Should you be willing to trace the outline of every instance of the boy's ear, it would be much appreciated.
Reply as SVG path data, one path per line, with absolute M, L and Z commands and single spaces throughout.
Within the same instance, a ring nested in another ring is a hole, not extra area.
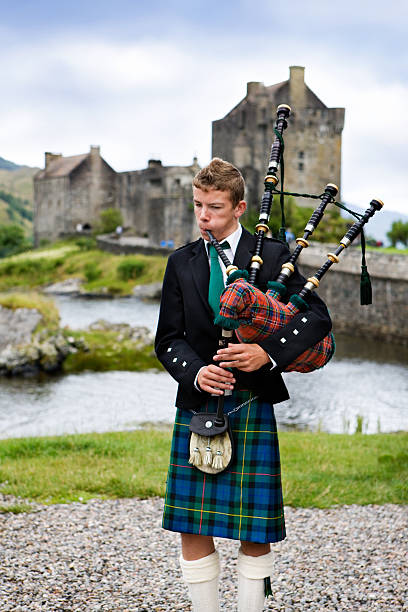
M 238 218 L 242 216 L 245 211 L 247 207 L 247 205 L 246 201 L 242 200 L 243 201 L 240 201 L 234 210 L 235 214 L 235 217 Z

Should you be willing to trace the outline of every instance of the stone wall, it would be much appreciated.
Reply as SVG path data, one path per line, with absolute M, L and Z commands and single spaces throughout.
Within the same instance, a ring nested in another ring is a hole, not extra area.
M 116 206 L 116 172 L 101 158 L 99 147 L 91 146 L 89 155 L 78 156 L 78 165 L 66 172 L 62 169 L 52 172 L 52 161 L 70 164 L 70 158 L 64 158 L 60 155 L 46 154 L 46 167 L 34 179 L 34 240 L 36 245 L 40 244 L 41 239 L 54 240 L 65 234 L 75 231 L 77 224 L 86 225 L 93 227 L 98 222 L 101 210 Z
M 128 255 L 135 254 L 168 256 L 175 250 L 157 246 L 152 246 L 147 238 L 127 237 L 122 237 L 118 239 L 110 235 L 99 235 L 97 238 L 97 246 L 102 250 L 118 255 Z
M 326 302 L 331 314 L 335 331 L 344 332 L 358 336 L 374 338 L 382 341 L 408 345 L 408 258 L 403 255 L 391 255 L 368 251 L 366 258 L 373 289 L 373 305 L 360 306 L 360 288 L 361 250 L 356 247 L 351 247 L 341 255 L 340 263 L 334 266 L 325 274 L 317 293 Z M 336 249 L 333 245 L 313 245 L 304 250 L 300 257 L 299 268 L 306 278 L 313 275 L 326 259 L 327 253 Z
M 116 187 L 118 206 L 122 213 L 125 227 L 130 227 L 138 237 L 145 237 L 149 239 L 151 245 L 159 246 L 163 241 L 167 243 L 171 241 L 176 247 L 180 246 L 193 239 L 196 233 L 195 222 L 192 204 L 192 179 L 199 169 L 196 158 L 192 165 L 186 167 L 172 166 L 166 167 L 162 165 L 160 160 L 149 160 L 147 168 L 143 170 L 118 173 Z
M 90 156 L 76 169 L 72 173 L 69 178 L 69 193 L 68 200 L 69 204 L 66 213 L 66 226 L 64 231 L 75 231 L 77 224 L 88 225 L 92 228 L 98 223 L 102 210 L 109 208 L 115 207 L 116 193 L 115 195 L 116 183 L 116 174 L 102 158 L 91 151 Z
M 45 179 L 39 181 L 34 181 L 35 200 L 34 203 L 34 241 L 37 247 L 42 239 L 55 240 L 59 234 L 66 231 L 66 209 L 68 205 L 68 193 L 66 184 L 69 179 L 66 177 Z

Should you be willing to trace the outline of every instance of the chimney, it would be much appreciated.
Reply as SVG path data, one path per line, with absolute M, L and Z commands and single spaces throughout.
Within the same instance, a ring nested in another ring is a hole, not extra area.
M 301 66 L 290 66 L 290 77 L 289 81 L 290 95 L 291 105 L 293 105 L 294 110 L 304 108 L 306 104 L 306 95 L 304 78 L 304 74 L 305 68 Z
M 100 155 L 100 146 L 98 145 L 91 145 L 90 148 L 90 154 L 93 158 L 94 156 L 99 157 Z
M 161 160 L 151 159 L 149 159 L 148 162 L 148 168 L 161 167 L 162 165 L 162 164 Z
M 247 97 L 253 97 L 260 93 L 264 86 L 263 82 L 247 82 Z
M 62 154 L 60 153 L 57 154 L 49 152 L 45 152 L 45 169 L 47 169 L 49 167 L 50 163 L 58 159 L 62 158 Z

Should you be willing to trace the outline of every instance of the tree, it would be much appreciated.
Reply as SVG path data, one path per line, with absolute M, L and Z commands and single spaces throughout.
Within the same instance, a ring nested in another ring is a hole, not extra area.
M 0 257 L 5 257 L 24 251 L 31 246 L 25 237 L 23 228 L 18 225 L 12 224 L 10 225 L 4 225 L 0 226 Z
M 390 241 L 393 247 L 396 247 L 397 243 L 401 242 L 404 246 L 408 246 L 408 222 L 403 222 L 402 220 L 398 220 L 393 222 L 390 230 L 386 234 Z
M 112 232 L 119 226 L 123 226 L 123 218 L 122 214 L 120 210 L 115 208 L 109 208 L 102 211 L 100 215 L 101 231 L 103 233 L 108 233 Z

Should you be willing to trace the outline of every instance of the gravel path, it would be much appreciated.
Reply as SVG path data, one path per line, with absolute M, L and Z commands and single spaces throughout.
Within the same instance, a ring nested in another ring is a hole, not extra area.
M 160 499 L 141 500 L 126 499 L 111 501 L 92 501 L 86 504 L 75 503 L 66 505 L 35 506 L 36 512 L 28 514 L 6 514 L 0 516 L 1 541 L 0 560 L 0 612 L 13 611 L 58 610 L 83 612 L 100 611 L 156 611 L 191 610 L 186 589 L 181 580 L 178 565 L 179 535 L 163 531 L 160 526 L 162 503 Z M 272 582 L 275 597 L 265 604 L 266 610 L 297 611 L 378 611 L 385 612 L 408 610 L 408 552 L 407 548 L 408 506 L 387 505 L 383 506 L 347 506 L 327 510 L 286 508 L 288 539 L 274 547 L 276 551 L 276 572 Z M 223 563 L 222 592 L 222 610 L 236 611 L 235 573 L 237 542 L 219 539 L 218 546 Z

